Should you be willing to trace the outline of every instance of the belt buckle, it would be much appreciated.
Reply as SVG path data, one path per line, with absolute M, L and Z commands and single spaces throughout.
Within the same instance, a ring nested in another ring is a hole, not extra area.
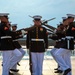
M 35 40 L 38 41 L 38 39 Z

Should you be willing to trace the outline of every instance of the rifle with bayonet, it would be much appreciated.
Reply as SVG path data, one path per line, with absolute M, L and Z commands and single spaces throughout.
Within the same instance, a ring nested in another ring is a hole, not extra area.
M 56 28 L 47 24 L 48 22 L 55 19 L 56 18 L 52 18 L 48 20 L 44 20 L 41 24 L 49 28 L 48 30 L 47 28 L 48 31 L 53 32 Z M 23 28 L 19 30 L 15 31 L 19 33 L 20 31 L 20 33 L 24 33 L 25 36 L 27 33 L 27 31 L 34 29 L 36 26 L 33 25 L 33 26 L 27 28 Z M 30 16 L 28 16 L 32 18 L 34 17 Z
M 27 34 L 28 31 L 34 29 L 35 27 L 36 26 L 31 26 L 33 27 L 24 28 L 17 30 L 16 33 L 22 33 L 23 36 Z
M 51 18 L 53 19 L 46 20 L 42 22 L 42 26 L 43 25 L 49 28 L 54 31 L 56 28 L 52 26 L 47 24 L 48 22 L 55 19 L 56 18 Z
M 53 30 L 57 29 L 56 28 L 52 26 L 47 24 L 49 21 L 56 19 L 57 18 L 52 18 L 48 20 L 42 20 L 42 23 L 41 24 Z M 29 15 L 29 17 L 33 18 L 34 17 Z

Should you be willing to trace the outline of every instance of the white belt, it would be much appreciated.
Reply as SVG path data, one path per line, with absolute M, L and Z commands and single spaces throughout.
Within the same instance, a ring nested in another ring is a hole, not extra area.
M 63 40 L 65 40 L 65 38 L 60 38 Z
M 12 38 L 11 36 L 2 36 L 1 39 Z
M 61 39 L 58 39 L 58 41 L 61 41 Z
M 71 36 L 66 36 L 67 40 L 67 47 L 69 50 L 70 46 L 70 39 L 71 39 L 75 38 Z
M 31 39 L 31 41 L 44 41 L 44 39 Z
M 66 36 L 67 39 L 73 39 L 75 37 L 70 36 Z
M 19 41 L 17 40 L 12 40 L 15 41 Z

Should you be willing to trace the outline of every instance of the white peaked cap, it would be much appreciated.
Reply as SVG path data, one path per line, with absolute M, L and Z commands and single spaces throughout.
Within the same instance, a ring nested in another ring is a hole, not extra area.
M 39 15 L 36 15 L 32 17 L 35 19 L 41 19 L 43 17 Z
M 67 14 L 68 17 L 74 17 L 75 19 L 75 15 L 73 14 Z
M 8 16 L 10 14 L 8 13 L 0 13 L 0 16 Z

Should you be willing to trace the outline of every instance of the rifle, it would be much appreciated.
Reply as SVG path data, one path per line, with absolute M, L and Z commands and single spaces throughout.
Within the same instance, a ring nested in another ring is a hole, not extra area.
M 56 18 L 51 18 L 51 19 L 43 21 L 41 24 L 49 28 L 50 28 L 53 32 L 56 28 L 52 26 L 47 24 L 48 22 L 55 19 Z
M 55 19 L 56 18 L 51 18 L 51 19 L 43 21 L 42 23 L 43 24 L 41 25 L 46 24 L 50 21 Z
M 22 33 L 23 31 L 24 35 L 26 35 L 28 31 L 34 29 L 36 27 L 34 26 L 27 28 L 23 28 L 16 31 L 16 33 Z
M 43 25 L 49 28 L 50 28 L 53 32 L 56 28 L 50 25 L 46 24 Z

